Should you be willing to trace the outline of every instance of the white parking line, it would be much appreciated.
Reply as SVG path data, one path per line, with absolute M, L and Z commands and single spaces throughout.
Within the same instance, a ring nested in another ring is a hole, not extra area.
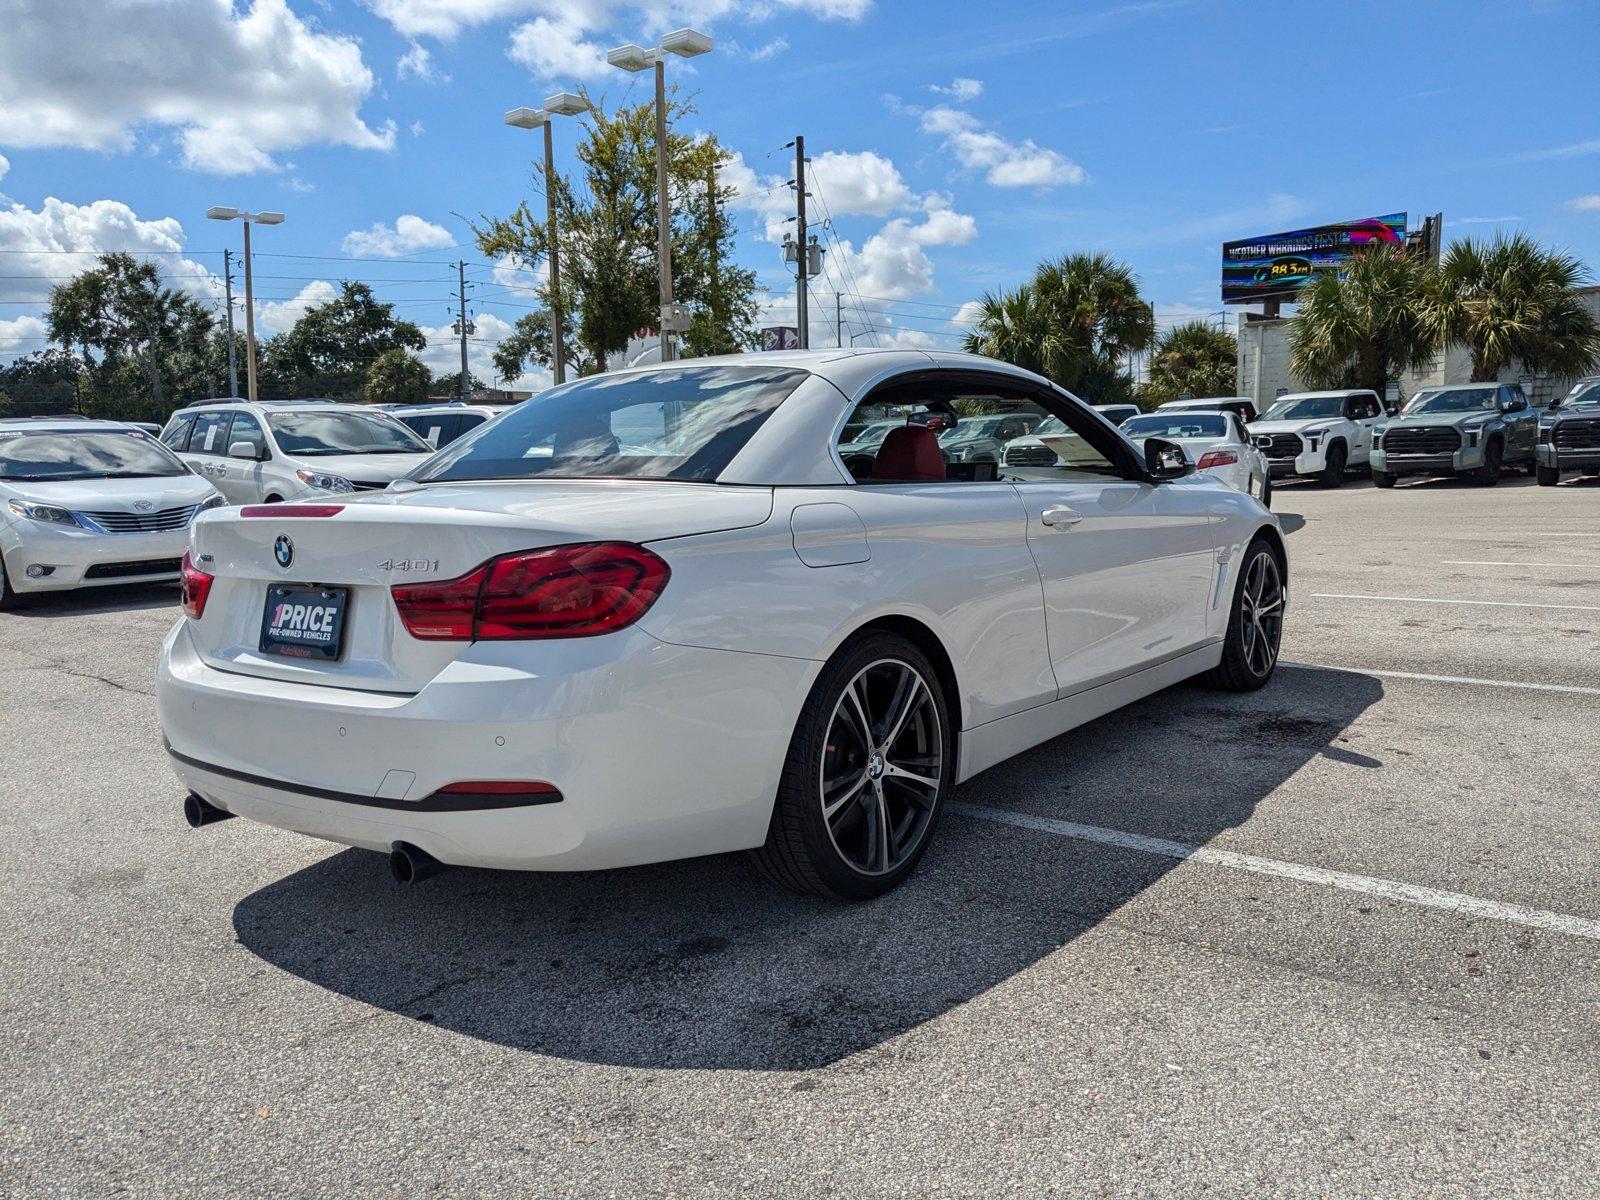
M 1507 607 L 1600 612 L 1600 606 L 1518 602 L 1506 602 L 1470 599 L 1433 598 L 1364 594 L 1311 593 L 1313 598 L 1319 598 L 1429 604 Z
M 1172 841 L 1116 830 L 965 803 L 952 803 L 952 811 L 977 819 L 1212 866 L 1218 866 L 1376 896 L 1383 899 L 1454 912 L 1465 916 L 1511 922 L 1538 929 L 1600 941 L 1600 921 L 1448 891 Z
M 1464 565 L 1489 567 L 1581 569 L 1590 566 L 1600 569 L 1600 564 L 1589 564 L 1569 562 L 1521 562 L 1490 560 L 1440 560 L 1441 565 Z
M 1344 673 L 1429 682 L 1469 685 L 1581 695 L 1600 696 L 1600 687 L 1593 687 L 1420 673 L 1393 670 L 1347 667 L 1280 660 L 1279 666 L 1285 668 L 1337 673 Z

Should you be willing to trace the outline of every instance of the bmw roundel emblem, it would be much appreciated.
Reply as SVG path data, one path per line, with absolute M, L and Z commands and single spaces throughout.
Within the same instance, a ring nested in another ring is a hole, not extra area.
M 279 535 L 274 542 L 274 557 L 279 566 L 286 569 L 292 564 L 294 556 L 294 544 L 288 535 Z

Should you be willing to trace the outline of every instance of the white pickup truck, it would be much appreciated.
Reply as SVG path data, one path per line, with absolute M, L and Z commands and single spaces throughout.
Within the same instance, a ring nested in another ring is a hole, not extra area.
M 1385 420 L 1382 403 L 1376 393 L 1366 388 L 1295 393 L 1279 397 L 1248 429 L 1267 459 L 1270 478 L 1315 477 L 1328 487 L 1341 486 L 1347 469 L 1369 467 L 1374 429 Z

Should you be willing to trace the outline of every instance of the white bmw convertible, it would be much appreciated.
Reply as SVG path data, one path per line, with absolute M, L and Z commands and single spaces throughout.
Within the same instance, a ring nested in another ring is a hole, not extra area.
M 1085 404 L 1033 374 L 960 353 L 825 350 L 688 361 L 590 377 L 546 392 L 446 448 L 386 491 L 324 503 L 260 506 L 206 513 L 195 524 L 184 570 L 184 617 L 165 641 L 157 677 L 160 716 L 192 825 L 237 815 L 388 854 L 397 878 L 411 882 L 448 864 L 543 870 L 604 868 L 744 849 L 780 882 L 831 898 L 867 899 L 902 881 L 925 852 L 953 786 L 1005 758 L 1148 694 L 1194 676 L 1237 691 L 1261 687 L 1273 674 L 1287 595 L 1286 550 L 1275 518 L 1250 497 L 1196 473 L 1179 446 L 1151 437 L 1142 452 Z M 927 414 L 1055 417 L 1085 443 L 1069 462 L 1023 467 L 947 462 Z M 838 454 L 844 426 L 900 419 L 869 458 Z

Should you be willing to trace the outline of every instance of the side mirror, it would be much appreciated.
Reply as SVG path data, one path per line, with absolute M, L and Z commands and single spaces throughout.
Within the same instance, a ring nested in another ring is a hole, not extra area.
M 1188 458 L 1182 446 L 1177 443 L 1158 438 L 1148 438 L 1144 444 L 1146 474 L 1157 481 L 1181 478 L 1195 472 L 1195 466 Z
M 1528 408 L 1527 400 L 1520 398 L 1514 398 L 1504 406 L 1502 411 L 1506 413 L 1516 413 L 1524 411 Z
M 260 461 L 264 456 L 264 452 L 258 449 L 256 445 L 247 441 L 238 441 L 230 443 L 227 457 L 252 461 Z

